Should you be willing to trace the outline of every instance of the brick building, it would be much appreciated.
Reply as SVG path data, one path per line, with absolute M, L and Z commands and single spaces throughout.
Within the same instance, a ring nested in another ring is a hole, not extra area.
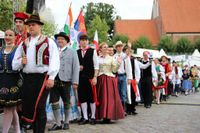
M 130 40 L 134 41 L 134 40 L 143 35 L 148 37 L 154 46 L 155 45 L 156 45 L 161 37 L 165 35 L 170 36 L 171 36 L 174 41 L 176 41 L 181 37 L 186 37 L 192 41 L 194 41 L 198 38 L 200 37 L 200 0 L 154 0 L 152 11 L 151 19 L 147 20 L 116 20 L 115 23 L 115 34 L 123 34 L 128 36 Z

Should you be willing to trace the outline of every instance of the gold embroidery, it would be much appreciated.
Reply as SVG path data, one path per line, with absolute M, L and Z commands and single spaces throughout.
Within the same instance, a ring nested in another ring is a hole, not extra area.
M 10 89 L 10 93 L 14 93 L 18 92 L 19 88 L 17 87 L 11 87 Z

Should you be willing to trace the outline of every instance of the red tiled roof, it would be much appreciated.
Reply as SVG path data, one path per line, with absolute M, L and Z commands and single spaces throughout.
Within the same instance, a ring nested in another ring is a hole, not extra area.
M 200 32 L 200 0 L 157 0 L 159 1 L 160 9 L 160 15 L 163 23 L 164 31 L 165 32 Z
M 156 28 L 156 25 L 154 20 L 115 20 L 115 33 L 117 34 L 121 34 L 126 35 L 130 38 L 129 39 L 133 41 L 137 39 L 141 36 L 147 36 L 145 37 L 149 38 L 153 45 L 157 44 L 159 40 L 159 36 L 158 32 Z

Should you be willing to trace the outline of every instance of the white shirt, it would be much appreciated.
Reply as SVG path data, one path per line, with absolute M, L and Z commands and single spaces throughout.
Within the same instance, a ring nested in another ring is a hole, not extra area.
M 139 64 L 140 62 L 137 61 L 137 59 L 134 59 L 134 67 L 135 71 L 134 69 L 135 77 L 135 79 L 137 83 L 138 83 L 141 77 L 140 67 Z
M 121 52 L 122 53 L 116 53 L 114 56 L 114 57 L 117 61 L 117 57 L 118 59 L 119 57 L 122 58 L 123 61 L 122 62 L 119 69 L 118 70 L 118 74 L 126 74 L 127 79 L 132 79 L 133 78 L 132 73 L 132 69 L 131 64 L 130 57 L 128 57 L 125 53 Z
M 172 67 L 172 72 L 171 77 L 172 75 L 172 80 L 173 84 L 180 84 L 181 82 L 182 74 L 183 76 L 182 69 L 179 67 L 177 67 L 178 73 L 176 76 L 175 67 Z
M 23 69 L 23 72 L 26 73 L 43 73 L 47 72 L 48 76 L 49 74 L 49 79 L 50 79 L 54 80 L 56 76 L 59 71 L 60 64 L 59 55 L 58 49 L 57 46 L 53 40 L 48 38 L 49 46 L 49 65 L 37 66 L 36 65 L 36 47 L 35 49 L 36 44 L 37 40 L 38 42 L 39 36 L 35 37 L 36 38 L 31 37 L 30 41 L 27 47 L 27 54 L 26 52 L 27 60 L 27 64 L 23 66 L 22 63 L 23 49 L 22 44 L 19 45 L 16 51 L 12 64 L 13 70 L 18 70 Z

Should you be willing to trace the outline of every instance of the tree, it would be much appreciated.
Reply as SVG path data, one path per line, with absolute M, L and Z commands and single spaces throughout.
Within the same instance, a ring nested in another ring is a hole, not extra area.
M 194 49 L 193 45 L 192 45 L 190 40 L 189 39 L 185 37 L 181 37 L 177 42 L 176 47 L 176 52 L 179 53 L 190 53 L 194 51 Z
M 85 16 L 86 29 L 88 29 L 90 27 L 91 21 L 92 20 L 94 19 L 96 15 L 100 16 L 101 20 L 105 20 L 107 24 L 109 27 L 109 29 L 108 34 L 112 34 L 113 33 L 114 25 L 114 21 L 116 17 L 116 14 L 114 6 L 109 4 L 103 3 L 95 3 L 95 5 L 93 2 L 89 3 L 85 6 L 82 7 L 85 13 L 84 18 Z
M 173 42 L 172 38 L 168 36 L 164 36 L 162 37 L 161 37 L 160 41 L 158 43 L 158 48 L 159 50 L 162 49 L 167 52 L 174 52 L 175 44 Z
M 118 41 L 122 41 L 123 43 L 127 43 L 129 38 L 127 37 L 129 36 L 123 35 L 115 34 L 117 35 L 114 35 L 112 39 L 109 43 L 109 45 L 112 45 L 110 46 L 115 45 L 116 42 Z
M 12 14 L 13 8 L 13 2 L 9 0 L 1 0 L 0 9 L 0 30 L 5 31 L 7 29 L 8 29 L 12 28 L 13 20 L 13 12 Z
M 107 33 L 109 29 L 109 28 L 105 20 L 103 18 L 103 20 L 99 17 L 101 16 L 96 15 L 92 21 L 91 22 L 88 28 L 87 32 L 89 37 L 92 37 L 89 39 L 93 39 L 95 31 L 97 30 L 98 32 L 98 36 L 99 42 L 107 41 Z
M 13 2 L 10 0 L 0 0 L 1 1 L 0 8 L 0 30 L 5 31 L 7 29 L 9 29 L 13 27 Z M 57 27 L 54 22 L 46 21 L 45 24 L 43 27 L 43 32 L 50 37 L 50 36 L 54 35 L 57 30 Z M 21 12 L 25 12 L 25 10 L 26 4 L 24 0 L 18 0 L 19 10 Z M 49 15 L 52 16 L 50 11 L 49 10 L 51 9 L 47 9 L 47 10 L 49 13 L 50 14 L 45 14 L 42 16 L 48 16 L 49 18 L 51 18 L 47 15 L 51 14 Z M 46 18 L 44 19 L 46 20 Z
M 145 36 L 142 36 L 140 37 L 136 40 L 134 41 L 132 46 L 135 51 L 138 49 L 136 48 L 142 48 L 151 49 L 152 48 L 152 44 L 150 40 Z
M 51 23 L 45 22 L 42 28 L 42 33 L 48 36 L 49 37 L 51 37 L 55 35 L 57 30 L 57 26 L 56 25 Z
M 194 46 L 196 50 L 197 48 L 200 52 L 200 38 L 199 38 L 194 42 Z

